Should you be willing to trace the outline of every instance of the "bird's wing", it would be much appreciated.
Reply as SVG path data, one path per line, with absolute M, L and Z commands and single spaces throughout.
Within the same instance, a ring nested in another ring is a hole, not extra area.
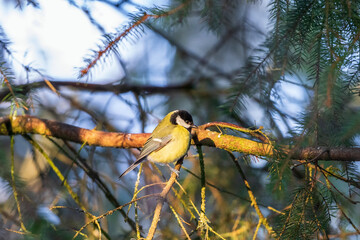
M 156 138 L 150 137 L 146 142 L 139 156 L 135 162 L 131 164 L 125 172 L 121 174 L 119 178 L 120 178 L 128 173 L 138 166 L 149 154 L 155 151 L 157 151 L 164 147 L 165 145 L 171 141 L 172 137 L 173 136 L 169 135 L 168 136 L 161 138 Z
M 171 141 L 172 137 L 171 135 L 167 135 L 166 137 L 160 138 L 156 138 L 152 137 L 148 139 L 143 148 L 138 158 L 137 157 L 137 161 L 144 158 L 154 151 L 157 151 L 164 147 L 165 145 Z

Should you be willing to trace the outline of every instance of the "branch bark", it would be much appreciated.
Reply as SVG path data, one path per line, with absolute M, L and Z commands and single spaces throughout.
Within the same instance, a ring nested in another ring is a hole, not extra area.
M 88 145 L 107 147 L 126 148 L 137 148 L 142 147 L 150 135 L 149 133 L 138 134 L 109 132 L 85 129 L 59 122 L 25 115 L 12 118 L 6 117 L 0 117 L 0 135 L 33 134 L 37 134 L 54 137 L 82 144 L 84 143 Z M 196 135 L 200 145 L 219 148 L 229 151 L 234 151 L 257 156 L 268 157 L 275 157 L 278 153 L 274 146 L 268 143 L 264 143 L 229 135 L 223 134 L 205 129 L 209 125 L 206 124 L 196 129 L 193 129 L 193 135 Z M 312 148 L 312 147 L 300 149 L 292 153 L 288 146 L 282 146 L 284 153 L 291 154 L 290 158 L 296 160 L 309 160 L 317 157 L 318 160 L 353 161 L 360 161 L 360 148 L 330 148 L 322 147 Z

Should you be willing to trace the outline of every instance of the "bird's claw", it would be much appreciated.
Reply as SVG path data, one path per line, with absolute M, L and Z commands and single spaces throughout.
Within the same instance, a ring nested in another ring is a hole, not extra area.
M 172 172 L 176 174 L 177 176 L 178 177 L 179 177 L 180 171 L 175 169 L 176 168 L 171 167 L 168 163 L 167 165 L 171 171 Z

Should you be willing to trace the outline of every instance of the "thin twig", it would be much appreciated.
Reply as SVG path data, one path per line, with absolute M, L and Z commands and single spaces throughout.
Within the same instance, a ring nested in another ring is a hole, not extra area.
M 118 94 L 130 92 L 136 93 L 144 95 L 174 93 L 183 91 L 187 91 L 193 89 L 193 84 L 192 80 L 183 83 L 164 86 L 146 85 L 142 85 L 126 84 L 122 83 L 116 84 L 110 83 L 104 84 L 100 84 L 83 82 L 75 81 L 71 79 L 67 80 L 62 80 L 47 80 L 48 84 L 44 80 L 36 81 L 26 84 L 14 85 L 16 92 L 11 94 L 19 93 L 17 94 L 26 95 L 31 91 L 35 89 L 42 88 L 49 88 L 49 83 L 57 92 L 55 93 L 59 94 L 58 90 L 64 87 L 73 89 L 81 91 L 98 92 L 111 92 L 115 94 Z M 2 88 L 0 91 L 0 101 L 8 101 L 5 99 L 11 91 L 9 88 Z M 121 80 L 116 81 L 121 83 Z
M 180 226 L 186 236 L 188 240 L 192 240 L 191 239 L 186 230 L 182 222 L 182 218 L 181 220 L 180 217 L 172 206 L 170 206 L 170 208 L 172 211 Z
M 224 122 L 211 122 L 201 126 L 201 128 L 206 129 L 210 127 L 215 126 L 224 128 L 228 128 L 233 130 L 238 131 L 249 134 L 250 135 L 260 140 L 265 143 L 270 143 L 270 141 L 268 137 L 262 132 L 263 128 L 261 125 L 258 129 L 251 129 L 239 126 L 235 124 Z
M 326 152 L 330 152 L 329 151 L 328 149 L 325 149 L 312 159 L 310 160 L 306 160 L 298 164 L 292 166 L 290 167 L 291 171 L 292 169 L 305 164 L 313 163 L 313 162 L 318 160 L 321 155 Z
M 329 179 L 326 173 L 320 168 L 319 168 L 326 180 L 328 184 L 329 184 L 343 197 L 353 204 L 357 204 L 360 203 L 360 201 L 355 201 L 351 199 L 348 197 L 337 188 Z M 328 189 L 331 190 L 331 189 L 332 188 Z
M 208 220 L 205 214 L 206 205 L 205 198 L 206 181 L 205 174 L 205 167 L 202 150 L 200 145 L 196 145 L 197 150 L 199 157 L 200 166 L 201 174 L 201 205 L 200 209 L 201 209 L 200 213 L 199 224 L 198 228 L 200 228 L 201 234 L 203 238 L 207 239 L 208 237 L 209 236 L 205 235 L 205 229 L 207 234 Z
M 20 205 L 18 197 L 18 193 L 16 188 L 15 175 L 14 164 L 15 166 L 14 159 L 14 136 L 11 136 L 11 145 L 10 149 L 11 153 L 11 180 L 13 191 L 13 193 L 16 204 L 19 217 L 19 220 L 22 231 L 23 231 L 26 233 L 28 232 L 23 222 Z
M 207 181 L 206 180 L 206 185 L 207 185 L 223 193 L 225 193 L 240 199 L 247 202 L 251 202 L 251 200 L 243 197 L 237 194 L 221 188 Z M 201 177 L 197 175 L 185 167 L 182 168 L 191 175 L 200 180 L 201 178 Z M 264 205 L 258 204 L 260 205 L 265 207 Z
M 128 205 L 140 200 L 152 197 L 156 197 L 160 195 L 156 193 L 157 194 L 152 194 L 146 195 L 142 197 L 140 197 L 129 202 L 120 206 L 105 213 L 99 216 L 93 218 L 88 222 L 80 228 L 74 236 L 73 239 L 75 239 L 78 234 L 80 234 L 81 231 L 90 224 L 99 220 L 105 217 L 106 216 L 110 215 L 119 210 L 120 210 Z
M 59 145 L 52 139 L 48 139 L 51 141 L 62 150 L 64 154 L 74 161 L 80 168 L 84 170 L 87 174 L 96 184 L 103 192 L 107 199 L 112 203 L 114 207 L 118 207 L 121 205 L 120 204 L 107 186 L 102 180 L 97 172 L 88 164 L 86 160 L 79 155 L 78 155 L 76 150 L 66 141 L 64 141 L 64 143 L 75 156 L 75 158 L 71 157 L 69 153 L 68 153 Z M 128 218 L 127 221 L 132 229 L 135 231 L 136 229 L 136 225 L 133 220 Z M 126 218 L 127 216 L 124 210 L 122 209 L 119 210 L 123 217 Z M 76 160 L 78 158 L 79 162 Z
M 360 234 L 360 231 L 353 222 L 350 218 L 350 217 L 347 216 L 342 208 L 334 196 L 334 200 L 337 206 L 343 215 L 354 229 L 355 229 L 358 234 Z
M 269 224 L 266 218 L 265 218 L 260 210 L 255 197 L 248 182 L 244 173 L 240 165 L 233 154 L 230 152 L 228 152 L 232 160 L 237 168 L 239 173 L 240 173 L 242 180 L 243 180 L 248 192 L 248 194 L 251 200 L 253 206 L 259 218 L 259 219 L 266 229 L 268 231 L 269 235 L 274 236 L 275 234 L 275 233 L 272 229 L 272 228 Z
M 92 218 L 94 217 L 86 208 L 82 203 L 77 195 L 68 183 L 63 175 L 59 169 L 54 163 L 47 153 L 43 150 L 39 144 L 28 135 L 23 135 L 23 136 L 33 147 L 39 151 L 46 160 L 49 165 L 53 171 L 54 171 L 73 199 L 86 214 L 88 216 Z M 94 221 L 95 224 L 98 228 L 100 236 L 101 236 L 101 232 L 103 231 L 98 221 Z
M 172 172 L 171 176 L 166 185 L 163 189 L 159 196 L 156 207 L 155 208 L 153 219 L 147 235 L 146 240 L 150 240 L 154 237 L 156 229 L 157 229 L 157 225 L 160 219 L 160 216 L 162 208 L 166 199 L 166 197 L 174 183 L 178 175 L 174 172 Z M 180 171 L 182 165 L 183 159 L 179 159 L 175 166 L 175 170 Z
M 260 218 L 256 228 L 253 238 L 253 240 L 257 240 L 256 239 L 258 232 L 258 231 L 260 227 L 262 222 Z

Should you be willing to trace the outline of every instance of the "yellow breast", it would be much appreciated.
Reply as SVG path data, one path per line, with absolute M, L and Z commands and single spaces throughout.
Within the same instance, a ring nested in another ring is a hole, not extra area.
M 159 150 L 155 151 L 148 155 L 148 160 L 158 163 L 163 163 L 165 164 L 170 163 L 176 161 L 182 157 L 186 154 L 189 148 L 190 144 L 191 136 L 190 132 L 186 129 L 180 126 L 177 126 L 173 131 L 173 135 L 177 137 L 175 138 L 174 138 L 165 146 Z

